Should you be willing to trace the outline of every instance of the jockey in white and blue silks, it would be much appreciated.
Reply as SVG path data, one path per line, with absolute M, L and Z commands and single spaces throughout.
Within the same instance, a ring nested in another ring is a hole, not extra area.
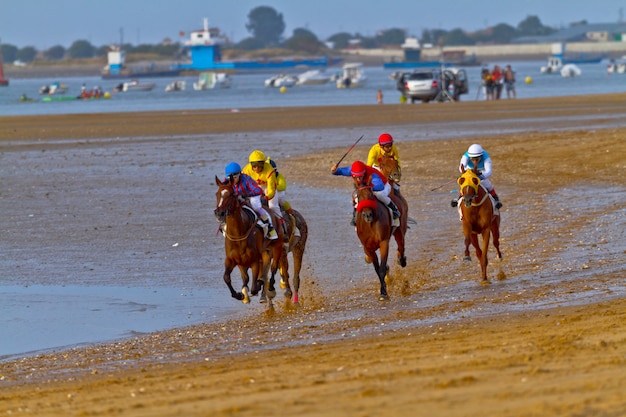
M 499 199 L 491 182 L 489 179 L 492 175 L 492 161 L 488 153 L 478 144 L 472 144 L 460 159 L 459 170 L 461 174 L 467 169 L 472 170 L 476 168 L 482 184 L 492 196 L 496 202 L 496 208 L 501 208 L 502 204 Z M 454 207 L 457 207 L 457 200 L 453 200 L 450 204 Z

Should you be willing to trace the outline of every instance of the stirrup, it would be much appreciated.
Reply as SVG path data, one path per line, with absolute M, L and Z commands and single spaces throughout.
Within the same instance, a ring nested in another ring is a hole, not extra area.
M 278 237 L 276 230 L 273 227 L 272 229 L 268 231 L 268 238 L 271 240 L 276 240 Z

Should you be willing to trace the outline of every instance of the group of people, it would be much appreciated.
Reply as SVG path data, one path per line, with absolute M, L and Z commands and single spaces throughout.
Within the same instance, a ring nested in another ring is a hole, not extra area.
M 267 199 L 267 205 L 280 219 L 282 227 L 285 227 L 281 207 L 288 213 L 293 212 L 290 203 L 286 200 L 285 195 L 287 184 L 284 176 L 278 172 L 276 163 L 259 150 L 254 150 L 249 156 L 249 163 L 242 168 L 237 162 L 230 162 L 225 169 L 226 180 L 230 181 L 236 194 L 246 199 L 249 205 L 255 212 L 260 219 L 267 227 L 267 235 L 269 239 L 274 240 L 278 238 L 272 218 L 264 208 L 262 199 Z
M 516 83 L 515 73 L 512 69 L 511 65 L 507 65 L 503 72 L 499 65 L 495 65 L 491 71 L 487 68 L 483 68 L 481 72 L 481 86 L 484 90 L 486 100 L 498 100 L 501 98 L 503 89 L 505 89 L 508 98 L 516 98 L 515 81 Z
M 284 221 L 281 211 L 281 206 L 287 213 L 291 213 L 291 205 L 285 198 L 287 183 L 284 176 L 278 172 L 276 163 L 259 150 L 254 150 L 249 156 L 249 163 L 243 168 L 236 162 L 230 162 L 225 169 L 226 180 L 231 183 L 236 194 L 246 199 L 248 203 L 267 227 L 267 238 L 274 240 L 278 238 L 272 219 L 263 206 L 263 199 L 267 200 L 267 207 L 274 212 L 284 228 Z M 371 147 L 368 153 L 367 163 L 357 160 L 349 166 L 341 167 L 336 164 L 331 167 L 331 174 L 352 177 L 355 186 L 371 185 L 374 196 L 392 211 L 393 226 L 399 226 L 400 211 L 389 196 L 392 190 L 392 186 L 385 175 L 380 170 L 380 165 L 383 157 L 391 157 L 395 159 L 400 167 L 400 156 L 391 134 L 383 133 L 378 137 L 378 142 Z M 490 155 L 484 150 L 480 144 L 472 144 L 462 156 L 458 168 L 461 174 L 467 169 L 476 171 L 483 185 L 493 198 L 498 209 L 503 207 L 489 178 L 492 176 L 492 163 Z M 353 211 L 352 225 L 356 225 L 356 211 Z M 398 184 L 394 182 L 394 192 L 400 193 Z M 451 207 L 456 207 L 458 203 L 458 198 L 451 202 Z

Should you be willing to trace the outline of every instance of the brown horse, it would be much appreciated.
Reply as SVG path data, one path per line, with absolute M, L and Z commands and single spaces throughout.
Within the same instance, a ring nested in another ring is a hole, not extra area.
M 391 183 L 393 192 L 395 193 L 395 188 L 393 188 L 394 184 L 399 184 L 401 180 L 401 171 L 400 166 L 398 162 L 394 157 L 388 156 L 383 155 L 380 161 L 379 169 L 387 178 L 390 183 Z
M 271 300 L 275 295 L 275 277 L 283 249 L 282 243 L 283 235 L 282 227 L 275 228 L 280 238 L 273 240 L 265 239 L 263 230 L 257 227 L 256 216 L 251 208 L 244 206 L 241 199 L 235 194 L 232 184 L 228 181 L 223 182 L 216 176 L 216 183 L 218 187 L 216 194 L 217 202 L 214 214 L 218 221 L 225 223 L 225 268 L 223 278 L 231 293 L 231 296 L 246 303 L 250 303 L 248 284 L 249 280 L 248 269 L 252 271 L 252 288 L 251 295 L 258 295 L 260 285 L 262 287 L 261 302 L 266 302 L 269 295 L 271 306 Z M 236 292 L 232 286 L 230 274 L 237 265 L 239 267 L 243 283 L 242 292 Z M 271 265 L 271 277 L 268 284 L 267 275 Z M 278 224 L 274 218 L 273 224 Z
M 483 282 L 488 283 L 487 275 L 488 255 L 487 257 L 490 235 L 493 234 L 493 243 L 496 249 L 498 258 L 502 260 L 502 255 L 499 248 L 499 235 L 500 215 L 494 207 L 493 202 L 485 188 L 480 184 L 480 180 L 477 174 L 471 170 L 466 170 L 457 181 L 459 185 L 463 203 L 459 205 L 462 217 L 463 231 L 465 238 L 465 245 L 464 260 L 471 261 L 469 245 L 472 244 L 480 261 Z M 478 243 L 478 234 L 482 235 L 482 248 Z
M 293 208 L 291 215 L 284 211 L 282 213 L 287 229 L 285 236 L 285 246 L 279 264 L 279 269 L 281 277 L 280 286 L 282 289 L 286 289 L 285 293 L 285 297 L 292 299 L 293 303 L 298 303 L 299 299 L 300 273 L 302 265 L 302 261 L 308 236 L 308 226 L 301 213 Z M 293 282 L 294 290 L 291 289 L 289 283 L 289 271 L 288 254 L 290 251 L 293 256 L 293 271 L 294 273 Z M 296 236 L 294 226 L 298 228 L 300 236 Z
M 389 300 L 385 279 L 389 269 L 387 264 L 391 237 L 393 233 L 398 247 L 398 261 L 402 268 L 406 266 L 405 248 L 404 236 L 406 232 L 408 215 L 408 209 L 406 204 L 401 204 L 400 200 L 395 196 L 394 200 L 401 214 L 399 227 L 392 228 L 392 218 L 387 207 L 377 199 L 372 190 L 371 185 L 363 184 L 358 184 L 354 194 L 357 204 L 356 228 L 358 236 L 362 244 L 366 257 L 366 262 L 372 262 L 380 283 L 380 290 L 379 301 Z M 380 262 L 377 254 L 378 250 L 380 254 Z

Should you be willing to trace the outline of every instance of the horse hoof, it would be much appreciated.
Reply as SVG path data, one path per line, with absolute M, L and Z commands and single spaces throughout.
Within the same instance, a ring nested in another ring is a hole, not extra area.
M 406 257 L 405 256 L 398 258 L 398 264 L 402 267 L 406 267 L 407 263 L 406 261 Z
M 267 303 L 267 299 L 266 295 L 262 294 L 264 295 L 261 295 L 259 302 L 263 304 L 266 303 Z
M 372 258 L 370 258 L 370 257 L 366 255 L 365 258 L 365 262 L 369 264 L 370 263 L 372 262 Z
M 272 290 L 268 290 L 267 295 L 270 299 L 271 299 L 275 298 L 276 294 L 276 291 Z
M 242 301 L 245 305 L 246 304 L 250 303 L 250 299 L 249 297 L 248 290 L 247 288 L 243 288 L 242 291 L 243 298 Z
M 287 283 L 281 278 L 280 282 L 279 283 L 281 289 L 286 289 L 287 287 Z
M 288 289 L 284 292 L 285 298 L 291 299 L 289 298 L 291 298 L 293 294 L 291 290 L 292 289 Z
M 487 279 L 483 279 L 480 283 L 480 284 L 485 286 L 490 285 L 491 285 L 491 282 Z
M 466 256 L 462 259 L 465 261 L 471 261 L 471 257 L 470 256 Z
M 379 299 L 378 297 L 379 301 L 388 301 L 389 299 L 389 298 L 388 294 L 380 294 Z

